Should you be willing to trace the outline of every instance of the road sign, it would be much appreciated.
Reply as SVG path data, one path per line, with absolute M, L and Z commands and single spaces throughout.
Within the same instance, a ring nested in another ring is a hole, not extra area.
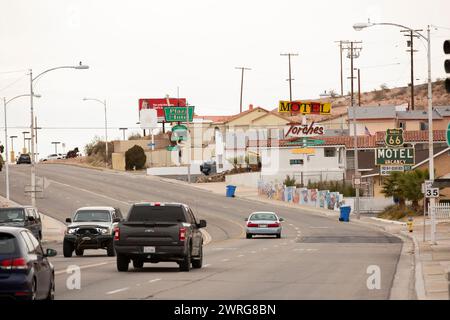
M 153 109 L 142 109 L 140 112 L 140 125 L 141 129 L 149 129 L 156 128 L 157 126 L 158 121 L 157 114 L 157 110 Z
M 430 189 L 426 189 L 425 196 L 427 198 L 438 198 L 439 196 L 439 188 L 428 188 Z
M 386 132 L 385 138 L 385 142 L 386 146 L 395 148 L 402 147 L 404 142 L 403 131 L 403 129 L 387 129 Z
M 380 167 L 380 174 L 384 176 L 388 175 L 392 172 L 402 172 L 410 170 L 411 166 L 407 166 L 401 165 L 400 166 L 396 165 L 383 165 L 381 166 Z
M 164 107 L 165 121 L 168 122 L 187 122 L 186 115 L 186 110 L 189 109 L 189 122 L 193 122 L 194 106 L 184 107 L 176 107 L 170 106 L 168 107 Z
M 375 165 L 415 165 L 415 148 L 377 148 L 375 154 Z

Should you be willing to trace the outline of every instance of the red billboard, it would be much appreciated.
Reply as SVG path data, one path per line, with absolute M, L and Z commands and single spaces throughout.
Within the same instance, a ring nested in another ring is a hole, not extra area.
M 176 106 L 185 107 L 186 105 L 186 98 L 153 98 L 149 99 L 139 99 L 139 111 L 142 109 L 153 109 L 157 110 L 157 112 L 158 122 L 162 122 L 165 120 L 164 107 L 171 106 Z

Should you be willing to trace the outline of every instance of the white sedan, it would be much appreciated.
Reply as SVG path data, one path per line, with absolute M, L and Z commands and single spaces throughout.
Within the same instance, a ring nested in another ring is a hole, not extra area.
M 279 217 L 273 212 L 252 212 L 249 217 L 245 219 L 246 223 L 246 238 L 249 239 L 256 235 L 274 235 L 278 238 L 281 238 L 282 227 L 280 223 L 284 221 L 284 219 Z

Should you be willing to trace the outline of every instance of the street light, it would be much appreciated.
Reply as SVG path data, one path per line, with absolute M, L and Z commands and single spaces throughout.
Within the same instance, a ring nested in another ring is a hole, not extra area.
M 119 130 L 121 130 L 123 134 L 123 140 L 126 140 L 125 135 L 126 130 L 128 130 L 128 128 L 119 128 Z
M 18 98 L 23 97 L 29 96 L 29 94 L 23 94 L 14 97 L 8 100 L 7 101 L 5 96 L 3 99 L 4 105 L 4 112 L 5 134 L 5 171 L 6 179 L 5 177 L 6 183 L 6 197 L 8 201 L 10 199 L 9 180 L 9 163 L 8 159 L 9 155 L 8 146 L 8 137 L 7 110 L 7 105 L 14 100 Z M 14 149 L 13 146 L 13 138 L 17 138 L 17 136 L 11 136 L 12 151 Z M 39 98 L 42 96 L 38 95 L 35 95 L 35 97 Z
M 431 42 L 430 25 L 427 26 L 427 36 L 422 35 L 420 32 L 408 27 L 399 24 L 393 23 L 371 23 L 370 21 L 366 23 L 356 23 L 353 27 L 356 31 L 360 31 L 366 28 L 378 25 L 385 26 L 393 26 L 408 30 L 414 33 L 423 39 L 427 42 L 427 49 L 428 71 L 428 127 L 429 161 L 429 178 L 431 182 L 434 182 L 434 157 L 433 134 L 433 111 L 432 90 L 431 67 Z M 434 210 L 432 208 L 431 212 L 432 225 L 431 238 L 431 242 L 435 244 L 435 219 Z M 430 197 L 430 208 L 434 207 L 435 203 L 435 199 Z
M 94 98 L 83 98 L 83 101 L 95 101 L 102 104 L 104 106 L 104 110 L 105 128 L 105 146 L 106 144 L 105 153 L 105 165 L 107 169 L 108 167 L 108 155 L 109 157 L 108 150 L 108 141 L 107 122 L 107 107 L 106 100 L 102 100 Z
M 61 143 L 62 142 L 52 142 L 50 143 L 55 145 L 55 153 L 58 157 L 57 146 L 57 145 Z
M 38 74 L 37 76 L 33 77 L 33 73 L 32 69 L 29 70 L 30 82 L 30 104 L 31 126 L 31 186 L 31 204 L 34 208 L 36 205 L 36 194 L 35 189 L 36 183 L 35 150 L 35 135 L 34 112 L 34 107 L 33 100 L 34 96 L 33 83 L 46 73 L 57 70 L 62 69 L 76 69 L 80 70 L 89 68 L 89 66 L 83 65 L 80 61 L 79 65 L 67 66 L 61 66 L 48 69 Z
M 28 134 L 31 132 L 25 131 L 23 133 L 22 131 L 23 137 L 23 141 L 24 141 L 22 153 L 26 153 L 23 151 L 26 150 L 26 134 Z

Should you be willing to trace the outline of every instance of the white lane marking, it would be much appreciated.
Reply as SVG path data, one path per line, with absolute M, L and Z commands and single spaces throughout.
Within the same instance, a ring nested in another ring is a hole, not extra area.
M 211 265 L 211 264 L 207 264 L 202 267 L 205 268 L 212 266 Z
M 295 227 L 295 230 L 299 230 L 299 228 L 297 227 Z
M 262 248 L 263 252 L 264 251 L 268 250 L 268 248 Z
M 293 224 L 289 224 L 291 226 L 295 226 Z
M 236 256 L 239 258 L 246 256 L 245 255 L 241 255 L 243 254 Z
M 108 264 L 108 262 L 103 262 L 99 263 L 87 265 L 84 265 L 80 266 L 80 269 L 83 269 L 92 268 Z M 60 270 L 55 272 L 55 275 L 59 275 L 62 274 L 67 273 L 67 269 L 65 270 Z
M 279 246 L 277 245 L 272 246 L 276 248 Z
M 230 260 L 231 259 L 223 259 L 220 261 L 225 262 L 226 262 Z
M 311 226 L 308 228 L 315 229 L 329 229 L 329 227 L 323 226 Z
M 255 254 L 256 252 L 257 251 L 252 251 L 249 253 Z
M 153 279 L 148 281 L 148 283 L 154 283 L 159 281 L 162 279 L 156 278 L 158 279 Z
M 105 293 L 108 295 L 110 295 L 125 291 L 129 289 L 129 287 L 124 287 L 126 288 L 123 288 L 107 292 Z

